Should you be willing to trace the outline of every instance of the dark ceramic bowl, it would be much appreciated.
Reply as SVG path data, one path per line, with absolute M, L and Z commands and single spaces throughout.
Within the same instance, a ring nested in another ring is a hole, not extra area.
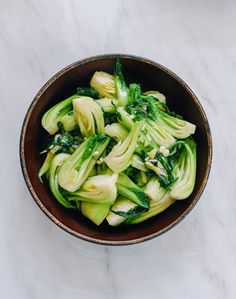
M 104 224 L 98 227 L 87 219 L 77 211 L 68 210 L 62 207 L 53 197 L 47 185 L 40 183 L 37 175 L 43 159 L 38 153 L 44 148 L 47 138 L 47 134 L 41 126 L 41 119 L 46 110 L 59 101 L 73 94 L 77 86 L 89 86 L 90 78 L 96 70 L 102 70 L 112 73 L 116 55 L 102 55 L 78 61 L 64 68 L 54 76 L 43 86 L 34 99 L 30 106 L 25 118 L 21 134 L 20 149 L 20 156 L 23 173 L 27 185 L 34 199 L 41 209 L 53 222 L 66 231 L 82 239 L 100 244 L 117 245 L 132 244 L 144 241 L 160 235 L 167 231 L 181 221 L 192 209 L 200 198 L 206 184 L 210 170 L 212 157 L 212 144 L 211 135 L 207 118 L 199 101 L 188 86 L 176 75 L 166 68 L 152 61 L 139 57 L 128 55 L 120 55 L 124 73 L 128 83 L 133 82 L 141 82 L 143 90 L 158 90 L 166 95 L 170 107 L 179 114 L 183 115 L 185 119 L 195 124 L 197 128 L 195 135 L 197 146 L 197 176 L 194 191 L 188 199 L 182 201 L 178 201 L 164 212 L 140 224 L 127 227 L 126 226 L 114 228 Z

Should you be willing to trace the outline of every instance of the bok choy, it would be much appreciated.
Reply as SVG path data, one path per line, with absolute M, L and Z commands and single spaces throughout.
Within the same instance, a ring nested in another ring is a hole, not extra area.
M 68 159 L 62 165 L 59 171 L 58 176 L 59 185 L 67 191 L 74 192 L 79 189 L 89 176 L 89 175 L 100 156 L 108 144 L 109 138 L 103 134 L 98 135 L 94 135 L 84 141 Z
M 197 169 L 197 147 L 193 137 L 196 127 L 192 123 L 170 109 L 168 105 L 168 99 L 156 85 L 152 89 L 143 93 L 141 84 L 133 83 L 129 84 L 126 80 L 126 68 L 122 66 L 121 61 L 117 57 L 113 73 L 109 73 L 98 69 L 91 77 L 90 86 L 78 87 L 70 97 L 58 102 L 45 113 L 42 118 L 42 126 L 50 134 L 43 140 L 49 140 L 40 154 L 45 155 L 38 173 L 39 178 L 42 183 L 48 182 L 51 192 L 57 202 L 65 208 L 77 210 L 96 225 L 100 225 L 105 222 L 111 226 L 138 224 L 161 213 L 177 201 L 186 199 L 192 194 L 195 185 Z

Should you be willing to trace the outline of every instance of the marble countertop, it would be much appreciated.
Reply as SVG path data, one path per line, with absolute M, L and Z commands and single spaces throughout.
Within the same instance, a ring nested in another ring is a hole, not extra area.
M 126 299 L 159 298 L 197 299 L 201 298 L 236 299 L 236 191 L 235 187 L 236 167 L 234 163 L 236 139 L 235 133 L 236 71 L 236 1 L 201 1 L 112 0 L 59 0 L 0 0 L 0 94 L 1 108 L 0 113 L 2 141 L 1 145 L 0 184 L 1 205 L 0 214 L 0 297 L 6 299 L 58 298 L 107 299 L 119 298 Z M 196 207 L 180 224 L 162 236 L 141 244 L 123 247 L 100 246 L 77 239 L 58 228 L 41 212 L 32 199 L 25 185 L 21 172 L 18 153 L 19 135 L 25 113 L 32 99 L 42 85 L 56 72 L 71 62 L 93 55 L 113 52 L 130 53 L 150 58 L 170 68 L 187 82 L 200 99 L 209 119 L 213 136 L 214 148 L 213 166 L 207 187 Z

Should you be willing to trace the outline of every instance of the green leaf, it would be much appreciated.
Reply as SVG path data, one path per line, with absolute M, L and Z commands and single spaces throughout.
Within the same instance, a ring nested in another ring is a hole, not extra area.
M 147 208 L 143 208 L 143 207 L 142 207 L 139 206 L 135 207 L 126 212 L 124 211 L 120 211 L 110 210 L 114 213 L 120 216 L 125 218 L 125 223 L 130 223 L 128 222 L 132 220 L 132 219 L 137 217 L 148 210 Z
M 78 87 L 77 90 L 77 95 L 81 96 L 85 96 L 90 97 L 94 99 L 97 99 L 99 97 L 99 93 L 93 88 L 82 87 Z
M 116 62 L 114 76 L 116 88 L 116 95 L 120 105 L 121 106 L 125 107 L 128 103 L 128 90 L 123 74 L 121 70 L 121 63 L 119 57 L 117 57 L 116 60 Z

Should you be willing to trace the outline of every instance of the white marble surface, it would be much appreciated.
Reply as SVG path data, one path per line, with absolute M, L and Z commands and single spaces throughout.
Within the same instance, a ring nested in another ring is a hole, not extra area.
M 197 299 L 201 298 L 228 299 L 236 299 L 236 190 L 235 141 L 236 65 L 236 1 L 204 0 L 182 0 L 178 1 L 134 0 L 126 1 L 112 0 L 36 0 L 0 0 L 0 94 L 1 108 L 0 112 L 1 130 L 0 196 L 1 200 L 0 215 L 0 297 L 6 299 L 58 298 L 107 299 L 119 298 L 126 299 L 158 298 L 169 299 Z M 25 112 L 38 89 L 57 71 L 71 62 L 90 55 L 114 52 L 137 54 L 155 60 L 177 72 L 192 88 L 199 97 L 209 118 L 213 135 L 214 147 L 213 167 L 208 185 L 200 201 L 187 218 L 176 227 L 164 235 L 151 241 L 128 247 L 105 247 L 84 242 L 69 235 L 51 223 L 35 204 L 26 188 L 19 165 L 18 146 L 20 130 Z

